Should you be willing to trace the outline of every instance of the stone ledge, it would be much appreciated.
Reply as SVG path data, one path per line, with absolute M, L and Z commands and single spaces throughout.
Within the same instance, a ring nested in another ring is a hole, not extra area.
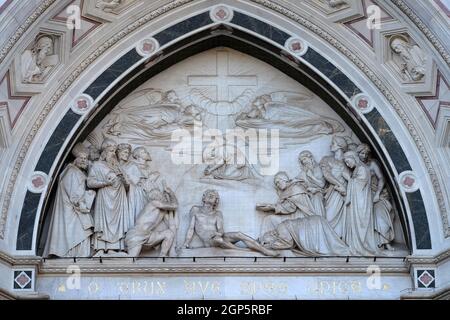
M 401 296 L 402 301 L 403 300 L 416 300 L 420 299 L 429 300 L 450 300 L 450 284 L 447 285 L 439 289 L 431 290 L 415 290 Z
M 347 261 L 346 257 L 335 258 L 331 257 L 315 258 L 273 258 L 231 257 L 221 258 L 217 257 L 177 258 L 156 258 L 151 257 L 138 259 L 126 258 L 102 258 L 100 263 L 100 258 L 68 259 L 45 259 L 38 265 L 38 274 L 62 274 L 67 275 L 68 267 L 79 266 L 81 273 L 94 274 L 102 273 L 121 274 L 145 273 L 164 274 L 182 273 L 186 274 L 217 273 L 237 273 L 241 274 L 254 273 L 279 274 L 338 273 L 366 274 L 369 267 L 379 267 L 382 273 L 408 273 L 409 269 L 406 260 L 402 258 L 392 258 L 385 257 L 376 259 L 351 257 Z
M 45 294 L 35 293 L 36 292 L 30 293 L 24 293 L 20 294 L 14 293 L 4 289 L 0 288 L 0 300 L 46 300 L 50 299 L 50 296 Z

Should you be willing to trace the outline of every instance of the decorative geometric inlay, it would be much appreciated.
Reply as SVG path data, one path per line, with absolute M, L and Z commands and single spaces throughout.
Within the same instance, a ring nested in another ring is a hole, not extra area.
M 369 19 L 368 10 L 369 7 L 374 5 L 380 7 L 381 18 L 381 22 L 385 22 L 394 21 L 395 19 L 385 11 L 382 7 L 378 5 L 377 1 L 373 0 L 362 0 L 364 11 L 364 16 L 344 23 L 344 25 L 357 35 L 359 37 L 371 47 L 373 48 L 374 32 L 374 28 L 368 28 L 368 23 Z
M 370 113 L 374 108 L 374 106 L 369 97 L 364 94 L 357 94 L 353 99 L 353 104 L 354 108 L 364 114 Z
M 64 8 L 64 9 L 50 20 L 66 23 L 69 16 L 69 13 L 66 11 L 69 6 L 79 6 L 81 15 L 80 28 L 78 29 L 74 28 L 71 33 L 71 47 L 73 48 L 83 40 L 90 33 L 99 26 L 101 25 L 101 23 L 93 20 L 82 15 L 83 10 L 84 0 L 74 0 Z
M 421 96 L 415 97 L 423 109 L 426 113 L 432 124 L 435 126 L 439 115 L 439 112 L 442 106 L 450 106 L 450 87 L 449 83 L 443 76 L 440 72 L 438 72 L 436 84 L 435 95 L 433 96 Z
M 410 171 L 406 171 L 401 174 L 400 173 L 399 179 L 401 187 L 403 188 L 405 192 L 411 193 L 416 191 L 419 189 L 419 185 L 418 180 L 414 173 Z
M 32 271 L 14 271 L 14 283 L 13 285 L 14 289 L 31 289 L 32 287 Z
M 93 106 L 94 102 L 93 98 L 86 94 L 82 94 L 77 98 L 73 102 L 71 107 L 72 111 L 78 114 L 83 115 L 89 112 Z
M 28 187 L 29 191 L 33 192 L 34 193 L 42 193 L 48 183 L 48 175 L 43 172 L 37 171 L 32 174 Z
M 160 46 L 157 40 L 153 38 L 147 38 L 138 42 L 137 47 L 136 45 L 136 50 L 138 54 L 144 57 L 148 57 L 157 52 Z
M 435 288 L 435 271 L 433 270 L 417 270 L 417 274 L 418 286 L 420 288 Z
M 8 113 L 10 122 L 12 128 L 16 124 L 19 117 L 25 108 L 32 96 L 21 96 L 13 95 L 11 89 L 11 83 L 9 70 L 4 77 L 0 82 L 0 106 L 6 106 Z
M 298 38 L 294 37 L 290 38 L 286 41 L 285 46 L 289 52 L 293 53 L 297 56 L 303 56 L 308 50 L 308 45 L 302 40 Z
M 232 9 L 228 7 L 223 5 L 219 5 L 211 9 L 210 14 L 211 19 L 215 22 L 228 22 L 232 20 L 233 16 L 233 11 Z

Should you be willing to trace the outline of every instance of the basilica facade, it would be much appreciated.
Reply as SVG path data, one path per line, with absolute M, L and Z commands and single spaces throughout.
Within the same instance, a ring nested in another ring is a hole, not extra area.
M 450 9 L 446 0 L 174 0 L 78 0 L 10 1 L 0 1 L 0 246 L 0 299 L 446 299 L 450 298 Z

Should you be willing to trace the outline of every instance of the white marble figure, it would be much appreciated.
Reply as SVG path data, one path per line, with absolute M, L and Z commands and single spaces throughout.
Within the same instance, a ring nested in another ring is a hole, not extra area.
M 252 171 L 251 166 L 242 150 L 235 145 L 228 146 L 223 144 L 219 144 L 216 140 L 206 148 L 203 153 L 203 161 L 208 164 L 204 171 L 204 175 L 212 177 L 215 179 L 224 180 L 231 180 L 240 181 L 256 177 Z M 243 159 L 242 163 L 238 163 L 237 159 Z
M 390 201 L 389 193 L 385 187 L 385 180 L 380 167 L 376 160 L 371 158 L 371 148 L 366 144 L 361 144 L 356 150 L 361 161 L 369 166 L 372 177 L 372 188 L 374 207 L 375 231 L 377 239 L 377 243 L 380 248 L 383 247 L 392 251 L 393 247 L 389 244 L 394 240 L 395 236 L 393 222 L 393 207 Z
M 157 189 L 151 190 L 148 194 L 149 201 L 141 211 L 137 217 L 135 226 L 127 232 L 125 240 L 129 256 L 134 257 L 138 257 L 143 247 L 148 248 L 154 248 L 160 244 L 160 257 L 172 256 L 176 255 L 175 251 L 171 250 L 174 246 L 176 239 L 177 228 L 174 216 L 178 206 L 178 202 L 174 193 L 171 189 L 165 186 L 163 192 Z
M 351 250 L 338 236 L 331 227 L 326 219 L 320 216 L 312 216 L 303 218 L 292 219 L 281 222 L 275 229 L 267 232 L 259 239 L 260 243 L 267 248 L 274 250 L 291 250 L 295 253 L 305 256 L 319 256 L 323 255 L 332 256 L 347 256 L 352 255 Z
M 401 70 L 403 77 L 407 80 L 420 81 L 425 77 L 426 71 L 425 65 L 426 63 L 426 57 L 423 51 L 416 45 L 410 44 L 405 37 L 401 36 L 396 36 L 391 39 L 390 46 L 392 50 L 402 61 L 401 66 Z
M 205 176 L 210 176 L 216 179 L 241 181 L 254 177 L 252 170 L 245 156 L 245 150 L 241 150 L 237 144 L 233 143 L 227 144 L 227 140 L 219 145 L 215 139 L 215 144 L 211 144 L 209 148 L 205 149 L 203 155 L 204 161 L 209 164 L 204 171 Z M 193 104 L 197 109 L 202 110 L 202 115 L 203 125 L 209 129 L 219 129 L 221 134 L 225 135 L 227 129 L 232 129 L 236 127 L 235 119 L 239 113 L 250 103 L 253 93 L 250 89 L 245 90 L 242 94 L 231 102 L 225 101 L 214 101 L 203 94 L 197 89 L 192 89 L 190 98 Z M 241 163 L 236 163 L 235 157 L 246 159 Z
M 130 192 L 130 183 L 127 175 L 124 169 L 129 166 L 132 147 L 129 143 L 120 143 L 117 147 L 116 154 L 121 172 L 123 174 L 124 180 L 123 178 L 124 185 L 127 190 L 128 207 L 126 219 L 129 220 L 125 223 L 129 226 L 127 227 L 132 227 L 135 222 L 135 215 L 134 211 L 130 211 L 130 200 L 134 200 L 135 196 L 134 192 Z M 129 230 L 127 229 L 124 231 L 126 232 Z M 132 191 L 134 191 L 134 187 L 133 189 Z
M 110 139 L 105 139 L 101 147 L 101 156 L 99 160 L 95 162 L 89 171 L 87 182 L 88 187 L 98 189 L 95 203 L 94 216 L 95 225 L 94 246 L 97 255 L 102 255 L 111 251 L 125 251 L 124 241 L 125 233 L 129 228 L 128 209 L 127 196 L 125 186 L 125 179 L 121 170 L 116 156 L 117 144 Z
M 96 5 L 96 7 L 106 12 L 111 12 L 115 9 L 119 7 L 121 3 L 121 0 L 97 0 Z
M 129 211 L 130 215 L 133 217 L 133 221 L 132 225 L 134 225 L 136 219 L 141 211 L 149 201 L 148 192 L 158 187 L 156 181 L 160 176 L 159 172 L 150 172 L 149 164 L 152 160 L 151 156 L 144 147 L 136 147 L 133 152 L 133 159 L 121 168 L 124 172 L 129 185 L 128 197 Z
M 271 102 L 271 96 L 269 95 L 263 95 L 256 98 L 251 105 L 250 110 L 246 112 L 245 111 L 241 113 L 236 117 L 236 121 L 240 120 L 257 119 L 265 119 L 266 117 L 266 104 L 270 102 Z
M 91 208 L 95 196 L 95 192 L 86 188 L 86 171 L 88 167 L 88 151 L 83 145 L 79 144 L 73 148 L 72 153 L 76 158 L 73 163 L 69 164 L 60 175 L 56 198 L 53 208 L 51 224 L 50 223 L 47 245 L 44 255 L 47 256 L 53 255 L 61 257 L 87 257 L 91 256 L 91 235 L 93 234 L 94 224 L 93 218 L 91 214 Z
M 235 126 L 245 129 L 278 129 L 280 138 L 285 138 L 294 139 L 300 143 L 306 143 L 324 136 L 345 131 L 341 123 L 328 117 L 324 117 L 307 110 L 306 106 L 310 104 L 312 100 L 311 96 L 305 94 L 293 92 L 274 92 L 269 95 L 264 95 L 256 97 L 249 107 L 237 114 L 235 121 Z
M 127 139 L 138 145 L 150 144 L 155 141 L 166 140 L 170 141 L 173 131 L 177 129 L 189 129 L 193 127 L 195 121 L 202 121 L 202 115 L 201 110 L 195 106 L 191 105 L 184 108 L 174 90 L 163 92 L 162 90 L 150 89 L 146 89 L 138 93 L 135 98 L 130 100 L 128 104 L 120 105 L 111 115 L 108 121 L 104 126 L 104 134 L 108 136 L 120 136 L 121 139 Z
M 315 213 L 321 216 L 326 218 L 326 213 L 324 205 L 324 198 L 323 191 L 325 187 L 326 183 L 322 170 L 318 163 L 315 160 L 313 154 L 309 151 L 304 151 L 299 154 L 299 158 L 298 158 L 301 169 L 300 174 L 294 179 L 305 187 L 309 194 L 314 208 Z
M 288 219 L 292 219 L 303 218 L 309 216 L 318 215 L 314 210 L 314 206 L 305 187 L 294 180 L 290 180 L 286 172 L 278 172 L 274 178 L 274 182 L 279 198 L 279 200 L 274 204 L 261 203 L 256 205 L 256 209 L 262 212 L 270 214 L 263 219 L 260 235 L 262 235 L 269 231 L 274 229 L 282 222 Z
M 184 245 L 185 248 L 189 248 L 194 235 L 194 234 L 198 236 L 206 247 L 216 247 L 224 249 L 231 249 L 242 250 L 244 249 L 236 245 L 237 242 L 242 242 L 250 249 L 261 253 L 268 256 L 275 256 L 279 254 L 277 252 L 263 247 L 256 240 L 241 232 L 225 232 L 223 226 L 223 217 L 221 211 L 217 210 L 220 199 L 218 192 L 215 190 L 208 190 L 204 192 L 202 199 L 202 205 L 192 207 L 190 212 L 191 218 L 190 224 Z
M 329 185 L 325 192 L 325 200 L 326 218 L 338 235 L 342 238 L 343 236 L 345 224 L 345 199 L 347 195 L 347 181 L 344 177 L 344 175 L 349 175 L 349 168 L 344 164 L 343 156 L 346 151 L 348 146 L 345 138 L 337 136 L 334 136 L 332 140 L 331 151 L 334 155 L 325 157 L 321 160 L 320 164 L 325 178 Z
M 41 36 L 36 41 L 32 49 L 31 50 L 27 50 L 22 54 L 21 61 L 21 69 L 23 82 L 30 83 L 42 82 L 46 77 L 54 66 L 58 64 L 59 60 L 59 56 L 55 53 L 54 40 L 49 36 Z
M 345 174 L 344 176 L 348 181 L 348 188 L 345 203 L 345 224 L 343 238 L 347 245 L 351 247 L 353 251 L 359 255 L 366 256 L 374 255 L 378 253 L 378 247 L 376 243 L 374 229 L 373 201 L 371 183 L 371 171 L 369 167 L 361 161 L 358 154 L 352 150 L 344 154 L 344 160 L 346 164 L 353 172 L 349 175 Z
M 391 243 L 395 240 L 394 221 L 394 214 L 393 205 L 391 201 L 390 195 L 387 189 L 388 188 L 384 188 L 380 196 L 380 200 L 374 205 L 375 233 L 377 243 L 378 247 L 391 251 L 395 251 L 395 250 Z
M 250 103 L 253 96 L 253 91 L 248 89 L 247 89 L 238 97 L 231 102 L 225 101 L 215 101 L 205 96 L 199 89 L 193 89 L 189 95 L 193 105 L 203 111 L 203 125 L 210 129 L 218 129 L 225 133 L 227 129 L 231 129 L 236 128 L 235 119 L 242 110 Z
M 373 193 L 374 191 L 373 199 L 374 203 L 380 202 L 380 196 L 385 186 L 385 180 L 381 169 L 379 165 L 375 160 L 371 158 L 371 151 L 370 147 L 366 144 L 362 144 L 357 147 L 356 152 L 359 156 L 360 160 L 368 166 L 371 172 L 373 178 L 372 183 Z
M 88 155 L 89 162 L 89 166 L 88 168 L 90 169 L 95 161 L 98 161 L 100 157 L 100 150 L 95 146 L 91 144 L 88 148 L 89 156 Z

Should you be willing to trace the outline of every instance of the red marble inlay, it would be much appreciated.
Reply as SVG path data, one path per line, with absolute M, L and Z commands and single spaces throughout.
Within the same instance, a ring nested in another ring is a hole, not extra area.
M 221 9 L 217 11 L 216 14 L 216 15 L 219 19 L 224 20 L 227 16 L 228 15 L 226 11 L 223 9 Z
M 300 51 L 302 48 L 302 46 L 300 42 L 295 42 L 291 44 L 291 49 L 294 51 Z
M 32 181 L 32 183 L 35 188 L 39 188 L 43 186 L 45 183 L 43 178 L 39 176 L 37 177 L 35 177 Z
M 363 98 L 364 99 L 360 99 L 358 102 L 358 107 L 361 109 L 365 109 L 367 108 L 369 104 L 368 100 Z
M 21 273 L 15 280 L 22 288 L 26 286 L 31 280 L 25 273 Z
M 87 101 L 83 99 L 84 100 L 78 100 L 77 103 L 77 107 L 81 110 L 87 109 L 88 107 Z
M 404 179 L 403 184 L 410 188 L 414 186 L 413 185 L 415 184 L 415 179 L 412 178 L 408 176 Z
M 426 286 L 428 286 L 434 279 L 426 272 L 422 274 L 419 278 L 420 281 Z
M 153 51 L 154 47 L 152 43 L 147 42 L 143 44 L 143 48 L 142 48 L 144 52 L 149 52 Z

